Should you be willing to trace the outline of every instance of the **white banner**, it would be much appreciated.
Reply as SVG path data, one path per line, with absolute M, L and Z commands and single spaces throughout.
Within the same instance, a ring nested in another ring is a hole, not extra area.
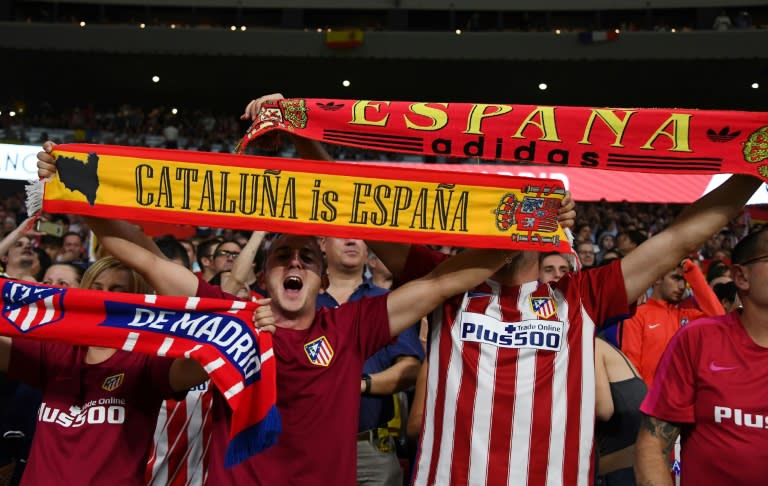
M 36 154 L 41 150 L 40 146 L 4 144 L 0 144 L 0 179 L 23 180 L 37 180 L 37 175 Z

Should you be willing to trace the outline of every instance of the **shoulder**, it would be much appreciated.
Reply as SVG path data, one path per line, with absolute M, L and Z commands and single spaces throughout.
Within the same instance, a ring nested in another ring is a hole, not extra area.
M 724 316 L 717 316 L 707 317 L 695 320 L 681 327 L 674 335 L 671 339 L 667 347 L 670 348 L 678 348 L 683 347 L 688 349 L 692 352 L 697 349 L 701 350 L 706 349 L 711 349 L 715 343 L 723 343 L 731 333 L 736 332 L 739 321 L 737 315 L 729 314 Z
M 230 300 L 242 300 L 233 295 L 225 292 L 220 287 L 209 283 L 202 279 L 202 277 L 198 275 L 197 277 L 198 281 L 198 286 L 196 294 L 196 297 L 225 299 Z
M 740 318 L 737 312 L 733 312 L 728 314 L 719 316 L 707 316 L 692 321 L 681 328 L 680 333 L 691 334 L 707 334 L 722 331 L 727 331 L 737 326 L 740 322 Z

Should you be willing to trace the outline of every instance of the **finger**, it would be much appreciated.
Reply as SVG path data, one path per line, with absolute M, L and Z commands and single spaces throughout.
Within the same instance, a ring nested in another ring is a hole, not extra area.
M 243 115 L 240 117 L 244 119 L 248 119 L 252 118 L 252 111 L 253 106 L 256 101 L 257 100 L 251 100 L 246 106 Z
M 254 302 L 259 305 L 262 306 L 268 306 L 272 301 L 272 299 L 270 298 L 259 298 L 261 299 L 256 299 Z
M 575 209 L 575 202 L 572 197 L 570 191 L 566 191 L 565 196 L 561 203 L 559 210 L 560 213 L 570 211 Z
M 56 144 L 54 142 L 50 141 L 47 141 L 43 143 L 43 149 L 46 153 L 50 153 L 54 148 Z
M 558 214 L 558 221 L 562 222 L 568 220 L 575 220 L 576 216 L 576 212 L 575 210 L 572 210 Z
M 274 334 L 276 330 L 276 326 L 272 325 L 268 326 L 266 326 L 262 328 L 259 328 L 259 332 L 268 332 L 272 334 Z
M 47 152 L 43 151 L 41 151 L 37 153 L 37 159 L 40 160 L 44 161 L 51 164 L 55 163 L 55 159 L 52 155 Z

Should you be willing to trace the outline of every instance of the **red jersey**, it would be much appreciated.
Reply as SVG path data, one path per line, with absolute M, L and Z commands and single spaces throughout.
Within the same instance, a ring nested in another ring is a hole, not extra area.
M 681 485 L 717 484 L 764 485 L 768 473 L 768 376 L 765 372 L 768 367 L 768 349 L 758 346 L 747 333 L 742 324 L 737 311 L 724 316 L 703 318 L 682 328 L 671 340 L 658 367 L 653 385 L 641 406 L 641 412 L 667 422 L 681 424 Z
M 622 351 L 636 367 L 640 376 L 649 388 L 652 384 L 655 372 L 662 355 L 669 341 L 678 330 L 689 322 L 705 316 L 704 312 L 694 307 L 685 307 L 655 299 L 649 299 L 646 303 L 638 306 L 635 315 L 623 321 L 620 331 L 621 335 L 620 342 Z
M 144 472 L 159 408 L 163 398 L 174 396 L 168 380 L 172 359 L 118 351 L 104 362 L 92 365 L 83 362 L 88 348 L 13 338 L 9 372 L 10 377 L 43 389 L 43 397 L 28 463 L 21 483 L 29 485 L 56 484 L 140 486 L 144 484 Z
M 147 465 L 146 478 L 146 486 L 203 486 L 207 473 L 208 453 L 212 432 L 212 391 L 209 381 L 190 390 L 184 400 L 165 400 L 161 405 L 154 436 L 154 446 Z
M 344 304 L 334 309 L 319 309 L 310 328 L 303 330 L 278 328 L 272 338 L 277 374 L 277 404 L 282 423 L 282 431 L 275 445 L 232 468 L 225 468 L 223 463 L 229 434 L 229 409 L 221 396 L 215 392 L 213 406 L 213 434 L 208 480 L 210 485 L 292 486 L 319 485 L 352 486 L 356 485 L 356 439 L 360 401 L 360 379 L 364 360 L 391 341 L 386 301 L 387 295 Z M 223 298 L 219 288 L 200 281 L 197 296 Z
M 570 275 L 551 285 L 530 282 L 518 287 L 506 287 L 490 281 L 464 294 L 448 300 L 438 312 L 430 335 L 429 368 L 423 428 L 414 482 L 415 486 L 502 485 L 587 485 L 593 482 L 592 442 L 595 416 L 594 341 L 595 323 L 629 311 L 620 262 Z M 418 278 L 436 266 L 443 257 L 424 248 L 412 247 L 405 269 L 405 280 Z

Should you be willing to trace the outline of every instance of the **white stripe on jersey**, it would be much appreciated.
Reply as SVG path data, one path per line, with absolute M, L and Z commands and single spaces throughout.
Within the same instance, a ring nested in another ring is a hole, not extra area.
M 473 423 L 471 435 L 469 469 L 469 484 L 481 484 L 485 482 L 487 477 L 489 447 L 495 385 L 495 380 L 480 380 L 477 388 L 473 413 Z M 495 376 L 498 348 L 494 346 L 481 346 L 478 366 L 480 376 Z M 498 285 L 491 285 L 494 290 L 485 314 L 501 321 L 501 310 L 499 299 Z M 461 309 L 465 309 L 466 301 Z
M 440 440 L 435 484 L 450 484 L 450 477 L 452 469 L 453 457 L 455 422 L 456 418 L 457 402 L 463 369 L 462 353 L 463 349 L 463 343 L 460 337 L 461 331 L 460 326 L 452 326 L 450 332 L 452 345 L 450 359 L 445 380 L 445 397 L 443 417 L 443 433 Z M 465 294 L 461 309 L 466 305 L 467 295 Z M 442 320 L 437 328 L 443 327 Z M 455 320 L 455 315 L 451 318 Z
M 570 327 L 568 319 L 568 313 L 569 307 L 562 293 L 556 289 L 553 293 L 558 303 L 557 315 L 559 320 L 565 323 L 562 348 L 554 362 L 553 390 L 551 423 L 546 486 L 556 486 L 564 484 L 563 470 L 565 451 L 566 424 L 568 419 L 567 372 L 570 355 L 570 348 L 567 337 Z
M 522 485 L 527 484 L 528 479 L 532 422 L 537 350 L 528 348 L 518 349 L 518 355 L 516 367 L 515 396 L 509 463 L 508 485 Z M 517 307 L 521 313 L 521 320 L 539 319 L 530 305 L 526 305 L 530 294 L 536 290 L 539 282 L 530 282 L 521 286 Z
M 188 441 L 186 455 L 187 453 L 187 480 L 186 484 L 189 486 L 203 486 L 203 460 L 204 456 L 203 451 L 204 447 L 202 443 L 203 437 L 202 429 L 205 423 L 202 404 L 203 397 L 206 392 L 198 392 L 194 406 L 186 406 L 187 416 L 187 437 Z
M 434 448 L 434 427 L 428 427 L 424 425 L 434 422 L 436 401 L 435 396 L 437 392 L 436 385 L 438 381 L 438 365 L 440 358 L 439 342 L 441 334 L 440 329 L 443 317 L 443 308 L 440 306 L 432 312 L 432 319 L 433 325 L 430 331 L 429 342 L 428 368 L 427 387 L 423 423 L 419 444 L 419 453 L 417 457 L 417 471 L 412 486 L 425 486 L 428 479 L 430 464 Z
M 152 465 L 152 475 L 147 485 L 163 485 L 168 483 L 168 470 L 166 461 L 162 460 L 168 456 L 168 448 L 169 444 L 167 440 L 160 440 L 159 438 L 164 436 L 167 432 L 167 426 L 169 419 L 165 400 L 161 405 L 159 412 L 154 438 L 155 443 L 154 454 L 154 461 Z
M 578 486 L 585 486 L 589 483 L 590 469 L 592 465 L 592 448 L 583 446 L 587 444 L 592 444 L 594 437 L 595 415 L 595 385 L 594 346 L 595 324 L 582 306 L 580 310 L 582 319 L 582 329 L 581 333 L 582 343 L 582 382 L 580 420 L 579 453 L 579 469 Z

